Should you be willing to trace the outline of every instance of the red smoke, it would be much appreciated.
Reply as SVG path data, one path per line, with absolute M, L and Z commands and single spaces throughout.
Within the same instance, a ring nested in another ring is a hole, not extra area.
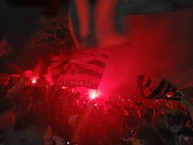
M 185 9 L 177 11 L 158 14 L 138 15 L 129 16 L 125 17 L 125 26 L 128 31 L 128 39 L 130 39 L 130 43 L 123 46 L 117 47 L 112 48 L 112 54 L 108 65 L 101 83 L 100 89 L 108 96 L 117 91 L 121 93 L 127 94 L 128 96 L 137 94 L 138 92 L 136 83 L 137 75 L 142 74 L 146 75 L 156 82 L 158 82 L 163 78 L 164 78 L 175 84 L 180 88 L 181 88 L 185 85 L 187 80 L 182 79 L 191 71 L 192 67 L 193 41 L 193 19 L 192 21 L 193 13 L 192 9 Z M 188 78 L 193 80 L 193 76 L 189 76 Z

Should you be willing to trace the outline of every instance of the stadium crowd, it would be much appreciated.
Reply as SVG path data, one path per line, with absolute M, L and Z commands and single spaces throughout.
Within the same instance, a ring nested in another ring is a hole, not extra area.
M 24 85 L 18 82 L 25 78 L 23 78 L 10 81 L 7 85 L 2 85 L 0 89 L 0 144 L 5 145 L 65 145 L 70 144 L 77 145 L 193 145 L 193 103 L 188 98 L 184 97 L 179 101 L 163 99 L 142 101 L 144 100 L 139 97 L 135 98 L 123 98 L 117 97 L 117 99 L 102 100 L 101 98 L 91 99 L 83 95 L 74 88 L 56 87 L 58 86 L 47 87 L 36 84 Z

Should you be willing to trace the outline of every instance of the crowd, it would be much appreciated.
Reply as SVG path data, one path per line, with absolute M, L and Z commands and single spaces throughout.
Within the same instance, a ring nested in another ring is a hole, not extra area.
M 124 100 L 117 99 L 104 101 L 99 98 L 92 100 L 84 96 L 73 88 L 60 88 L 56 86 L 48 87 L 43 87 L 37 84 L 25 85 L 18 84 L 18 79 L 15 83 L 11 82 L 6 85 L 2 85 L 0 89 L 0 144 L 5 145 L 65 145 L 69 144 L 88 145 L 193 145 L 193 105 L 190 99 L 184 97 L 179 101 L 174 101 L 165 99 L 141 101 L 139 96 L 136 100 L 127 98 Z

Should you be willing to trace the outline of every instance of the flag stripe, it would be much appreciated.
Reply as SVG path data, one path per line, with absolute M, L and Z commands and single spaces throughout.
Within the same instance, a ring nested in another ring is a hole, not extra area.
M 89 69 L 85 69 L 81 70 L 78 74 L 86 74 L 94 77 L 101 78 L 102 78 L 102 73 L 100 73 L 96 71 Z
M 58 62 L 58 65 L 53 63 L 51 65 L 52 69 L 62 68 L 64 65 L 68 64 L 68 61 L 66 60 L 64 61 Z
M 156 95 L 158 96 L 154 96 L 155 99 L 162 98 L 163 98 L 163 95 L 168 91 L 166 90 L 170 90 L 171 86 L 165 81 L 164 80 L 164 85 L 162 89 L 160 90 L 159 94 Z
M 80 55 L 87 55 L 88 56 L 89 55 L 93 57 L 94 56 L 100 56 L 106 59 L 109 59 L 109 56 L 105 53 L 107 53 L 107 50 L 105 49 L 101 49 L 97 48 L 99 49 L 91 48 L 90 49 L 86 49 L 78 51 L 77 53 Z
M 82 80 L 80 79 L 84 80 L 88 79 L 89 81 L 93 81 L 94 82 L 100 80 L 100 78 L 94 77 L 90 75 L 84 74 L 78 74 L 74 75 L 66 74 L 61 74 L 59 77 L 59 78 L 67 80 L 76 80 L 77 79 Z
M 97 60 L 92 60 L 87 63 L 89 64 L 93 64 L 99 67 L 104 68 L 106 67 L 106 64 L 101 61 Z
M 93 77 L 88 75 L 78 74 L 74 75 L 61 75 L 58 80 L 60 80 L 57 83 L 57 85 L 63 86 L 61 85 L 72 86 L 84 86 L 95 89 L 97 88 L 100 81 L 100 78 Z
M 57 85 L 58 86 L 70 86 L 74 87 L 78 86 L 82 86 L 94 89 L 98 87 L 98 83 L 93 83 L 88 81 L 82 80 L 62 80 L 64 81 L 59 81 Z
M 157 95 L 161 92 L 159 91 L 163 89 L 161 88 L 163 88 L 165 84 L 165 80 L 162 80 L 156 89 L 154 90 L 153 91 L 149 96 L 145 96 L 148 98 L 152 98 L 156 97 L 157 99 Z
M 151 80 L 149 78 L 147 82 L 144 86 L 145 87 L 150 87 L 151 83 Z

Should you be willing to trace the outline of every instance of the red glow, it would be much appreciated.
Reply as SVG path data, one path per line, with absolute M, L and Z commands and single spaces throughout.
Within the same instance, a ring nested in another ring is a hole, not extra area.
M 92 100 L 97 98 L 98 96 L 99 98 L 99 94 L 98 90 L 96 90 L 90 89 L 89 92 L 89 98 Z
M 62 85 L 62 89 L 67 89 L 67 87 L 63 86 Z
M 166 97 L 169 98 L 173 98 L 174 96 L 174 92 L 168 92 L 167 94 L 166 92 Z
M 32 78 L 32 79 L 31 83 L 34 84 L 38 83 L 37 82 L 37 78 Z

